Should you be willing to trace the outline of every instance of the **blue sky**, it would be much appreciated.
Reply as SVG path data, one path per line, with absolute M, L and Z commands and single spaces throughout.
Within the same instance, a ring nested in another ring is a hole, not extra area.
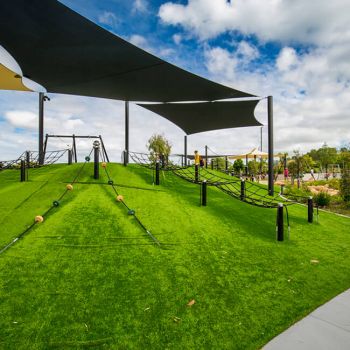
M 350 83 L 350 25 L 350 6 L 347 0 L 320 1 L 316 3 L 299 0 L 262 1 L 250 0 L 199 0 L 165 1 L 131 0 L 60 0 L 66 5 L 115 34 L 158 56 L 193 72 L 235 88 L 262 96 L 273 95 L 275 111 L 275 144 L 277 151 L 306 151 L 312 148 L 319 147 L 325 142 L 332 146 L 338 147 L 350 143 Z M 102 134 L 114 160 L 118 160 L 123 147 L 123 103 L 116 101 L 49 94 L 52 100 L 46 104 L 46 132 L 86 134 Z M 0 97 L 0 158 L 13 157 L 27 148 L 36 149 L 37 94 L 1 91 Z M 145 144 L 153 132 L 161 132 L 172 142 L 174 152 L 181 152 L 183 145 L 183 132 L 169 122 L 132 104 L 131 109 L 131 149 L 145 152 Z M 206 144 L 219 153 L 240 153 L 259 146 L 260 128 L 244 128 L 203 133 L 189 137 L 189 149 L 203 149 Z M 261 101 L 256 112 L 257 118 L 264 123 L 266 119 L 266 101 Z M 67 142 L 58 140 L 51 148 L 66 146 Z M 79 146 L 82 152 L 91 146 L 83 141 Z M 266 144 L 266 131 L 264 127 L 264 148 Z

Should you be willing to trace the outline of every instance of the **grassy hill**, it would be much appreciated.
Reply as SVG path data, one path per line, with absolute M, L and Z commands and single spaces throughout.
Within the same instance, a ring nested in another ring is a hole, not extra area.
M 51 210 L 43 223 L 38 224 L 10 248 L 0 255 L 0 349 L 203 349 L 258 349 L 270 339 L 323 303 L 350 286 L 350 220 L 328 213 L 320 213 L 319 223 L 307 224 L 307 208 L 300 206 L 290 206 L 291 237 L 289 241 L 278 243 L 275 238 L 276 210 L 254 207 L 234 199 L 214 188 L 208 188 L 208 207 L 199 207 L 199 187 L 168 173 L 161 175 L 161 186 L 153 186 L 151 171 L 132 164 L 126 168 L 120 165 L 110 164 L 108 168 L 117 188 L 145 226 L 162 244 L 162 249 L 158 248 L 123 205 L 115 200 L 115 195 L 110 186 L 93 182 L 107 183 L 104 173 L 98 181 L 92 179 L 92 164 L 88 164 L 83 170 L 78 180 L 74 187 L 63 199 L 60 206 Z M 78 171 L 82 164 L 56 165 L 30 170 L 29 182 L 18 183 L 18 170 L 0 172 L 0 249 L 31 225 L 35 216 L 44 213 L 59 196 Z M 196 300 L 192 306 L 186 306 L 190 300 Z

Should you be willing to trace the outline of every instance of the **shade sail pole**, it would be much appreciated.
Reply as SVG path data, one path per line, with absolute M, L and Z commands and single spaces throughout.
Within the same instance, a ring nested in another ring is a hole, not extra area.
M 40 92 L 39 95 L 39 111 L 38 140 L 38 150 L 39 158 L 38 156 L 39 165 L 43 165 L 44 163 L 44 103 L 45 97 L 44 93 Z
M 208 147 L 206 144 L 205 149 L 205 168 L 209 167 L 208 166 Z
M 268 104 L 267 107 L 268 111 L 268 187 L 269 195 L 273 196 L 274 194 L 274 177 L 273 160 L 274 156 L 273 141 L 273 96 L 268 96 L 267 100 Z
M 187 166 L 187 135 L 185 135 L 184 138 L 184 158 L 185 158 L 184 162 L 185 164 L 183 165 Z
M 125 101 L 125 142 L 124 161 L 124 166 L 128 166 L 127 165 L 129 162 L 129 101 Z

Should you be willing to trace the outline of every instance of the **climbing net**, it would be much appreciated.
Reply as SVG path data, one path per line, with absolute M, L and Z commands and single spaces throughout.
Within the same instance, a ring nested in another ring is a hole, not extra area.
M 128 152 L 133 162 L 142 166 L 146 167 L 150 169 L 156 169 L 156 163 L 158 160 L 161 170 L 170 171 L 180 169 L 182 168 L 182 157 L 178 155 L 170 155 L 167 157 L 156 156 L 152 154 L 143 153 L 137 152 Z
M 9 243 L 0 249 L 0 255 L 13 246 L 16 242 L 22 238 L 32 230 L 37 224 L 43 223 L 48 214 L 54 209 L 59 207 L 62 201 L 67 194 L 69 192 L 73 191 L 74 186 L 86 165 L 90 161 L 93 150 L 92 148 L 89 155 L 85 157 L 85 161 L 76 174 L 72 181 L 68 184 L 66 186 L 64 190 L 60 196 L 52 202 L 52 205 L 42 214 L 36 216 L 31 225 L 30 225 L 19 235 L 15 238 Z M 151 239 L 154 244 L 161 248 L 165 248 L 160 242 L 150 231 L 142 222 L 138 216 L 136 215 L 135 210 L 131 209 L 126 203 L 123 196 L 119 192 L 107 169 L 107 163 L 103 161 L 101 165 L 104 169 L 108 179 L 108 185 L 110 185 L 114 192 L 116 196 L 116 201 L 123 204 L 124 207 L 128 210 L 128 214 L 134 217 L 136 221 L 139 225 L 146 233 Z M 101 153 L 101 158 L 104 159 L 102 155 Z
M 229 176 L 224 176 L 213 172 L 204 168 L 198 168 L 198 174 L 196 177 L 196 170 L 194 166 L 185 169 L 181 169 L 173 172 L 178 176 L 190 182 L 200 184 L 204 181 L 206 181 L 208 185 L 216 187 L 227 194 L 246 203 L 257 206 L 267 208 L 277 208 L 279 204 L 283 204 L 285 206 L 294 204 L 298 201 L 296 199 L 283 197 L 280 193 L 270 196 L 267 189 L 263 186 L 249 181 L 243 181 L 243 191 L 242 188 L 242 180 L 235 177 L 229 178 Z
M 39 156 L 39 152 L 35 151 L 28 151 L 22 153 L 18 158 L 14 160 L 4 161 L 0 161 L 0 170 L 11 169 L 19 168 L 21 160 L 27 161 L 27 167 L 39 167 Z M 63 150 L 59 150 L 49 151 L 45 152 L 44 165 L 48 165 L 56 163 L 69 151 L 65 149 Z
M 27 152 L 23 152 L 17 159 L 4 161 L 0 161 L 0 170 L 10 169 L 11 168 L 16 168 L 20 166 L 20 161 L 25 159 L 26 153 Z

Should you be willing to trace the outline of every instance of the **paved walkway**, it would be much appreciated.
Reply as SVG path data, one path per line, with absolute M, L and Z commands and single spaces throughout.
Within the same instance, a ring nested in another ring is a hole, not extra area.
M 276 337 L 263 347 L 264 350 L 341 350 L 350 350 L 350 289 L 349 289 L 317 309 L 309 315 Z

